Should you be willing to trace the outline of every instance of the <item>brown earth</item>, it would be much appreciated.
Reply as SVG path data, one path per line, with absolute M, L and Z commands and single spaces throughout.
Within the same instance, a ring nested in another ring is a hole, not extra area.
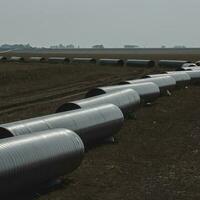
M 117 144 L 107 144 L 99 146 L 86 153 L 84 160 L 80 168 L 75 171 L 71 174 L 64 177 L 64 181 L 62 185 L 47 192 L 41 192 L 37 195 L 34 195 L 34 199 L 43 200 L 64 200 L 68 199 L 79 200 L 109 200 L 113 199 L 120 200 L 134 199 L 139 200 L 145 199 L 150 200 L 164 199 L 168 200 L 177 199 L 200 199 L 200 122 L 199 118 L 200 114 L 199 100 L 200 96 L 200 85 L 196 85 L 174 91 L 171 96 L 165 96 L 160 98 L 151 106 L 141 107 L 136 113 L 136 119 L 130 119 L 126 120 L 124 126 L 117 136 Z M 67 101 L 78 99 L 83 97 L 86 91 L 95 86 L 113 84 L 125 79 L 136 78 L 140 77 L 145 74 L 159 72 L 164 70 L 159 68 L 149 69 L 88 65 L 35 64 L 27 63 L 22 64 L 12 63 L 1 63 L 0 66 L 0 122 L 3 123 L 53 113 L 59 105 Z M 13 199 L 22 199 L 22 197 L 16 197 Z M 24 199 L 29 199 L 32 197 L 24 197 Z M 192 59 L 197 59 L 195 55 Z

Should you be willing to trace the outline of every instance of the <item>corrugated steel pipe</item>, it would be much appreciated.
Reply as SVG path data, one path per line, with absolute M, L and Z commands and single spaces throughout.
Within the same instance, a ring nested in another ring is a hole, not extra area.
M 191 80 L 190 76 L 186 73 L 184 72 L 176 73 L 170 72 L 166 72 L 166 74 L 160 74 L 146 75 L 145 78 L 152 78 L 164 76 L 169 76 L 169 75 L 173 77 L 176 81 L 177 86 L 185 86 L 189 85 Z
M 7 61 L 7 57 L 3 56 L 0 56 L 0 61 L 5 61 L 3 62 Z
M 96 63 L 96 59 L 92 58 L 73 58 L 72 61 L 72 63 L 79 64 L 84 63 L 82 64 L 87 63 L 95 64 Z
M 200 70 L 194 70 L 190 71 L 184 71 L 190 76 L 192 83 L 198 82 L 199 84 L 200 78 Z
M 29 61 L 34 62 L 45 62 L 47 60 L 43 57 L 31 57 L 30 56 Z
M 200 67 L 198 66 L 194 67 L 181 67 L 176 69 L 176 71 L 189 71 L 196 70 L 200 70 Z
M 24 62 L 26 60 L 22 57 L 13 56 L 9 58 L 8 61 L 17 62 Z
M 104 94 L 97 96 L 80 100 L 72 102 L 66 103 L 62 105 L 58 108 L 56 112 L 62 112 L 79 109 L 84 108 L 90 108 L 111 103 L 119 107 L 123 113 L 125 115 L 126 115 L 131 112 L 132 112 L 138 108 L 140 104 L 140 97 L 138 93 L 135 90 L 131 89 L 125 89 L 127 90 L 122 90 L 114 92 L 108 94 Z
M 139 83 L 152 82 L 156 84 L 157 84 L 160 89 L 161 93 L 165 93 L 167 90 L 171 90 L 171 89 L 175 88 L 176 84 L 176 82 L 174 78 L 169 75 L 169 76 L 156 77 L 152 78 L 146 78 L 131 80 L 121 82 L 120 84 L 132 84 Z
M 17 193 L 26 191 L 26 189 L 31 190 L 34 188 L 53 180 L 61 176 L 71 172 L 76 169 L 80 165 L 84 155 L 84 146 L 82 141 L 78 135 L 71 130 L 63 129 L 54 129 L 41 132 L 38 132 L 33 134 L 23 135 L 16 137 L 8 138 L 0 140 L 0 156 L 1 160 L 0 169 L 0 187 L 1 189 L 0 196 L 5 195 L 12 195 L 13 192 L 17 192 Z
M 143 102 L 148 103 L 146 102 L 151 102 L 157 99 L 160 95 L 160 90 L 158 86 L 154 83 L 150 82 L 146 83 L 133 84 L 121 85 L 117 85 L 104 87 L 100 87 L 94 88 L 87 93 L 85 97 L 87 98 L 104 94 L 109 93 L 115 92 L 118 91 L 122 91 L 128 89 L 132 89 L 136 91 L 139 95 L 142 101 Z
M 98 62 L 98 64 L 103 65 L 114 65 L 123 66 L 124 65 L 124 61 L 121 59 L 99 59 Z
M 160 60 L 158 63 L 159 66 L 162 67 L 170 67 L 175 68 L 183 66 L 182 65 L 186 63 L 190 63 L 190 61 L 180 60 Z
M 70 63 L 70 59 L 65 57 L 49 57 L 48 60 L 48 62 L 53 63 Z
M 129 59 L 126 61 L 126 65 L 128 66 L 135 67 L 155 67 L 155 61 L 151 60 L 145 60 L 133 59 Z
M 58 128 L 64 128 L 72 130 L 76 132 L 81 138 L 85 144 L 96 142 L 100 142 L 100 141 L 110 137 L 117 133 L 123 125 L 124 119 L 123 113 L 121 111 L 118 107 L 112 104 L 107 104 L 109 105 L 104 105 L 93 108 L 75 110 L 75 111 L 64 112 L 35 118 L 4 124 L 0 125 L 0 138 L 10 137 L 15 136 L 34 133 L 35 132 L 53 129 Z
M 176 71 L 166 72 L 170 74 L 170 75 L 173 74 L 177 74 L 185 72 L 183 73 L 185 73 L 190 77 L 191 81 L 189 82 L 193 83 L 198 82 L 199 84 L 200 78 L 200 70 L 195 70 L 197 71 L 193 70 L 190 70 L 192 71 Z
M 194 63 L 185 63 L 181 66 L 184 67 L 196 67 L 198 66 Z

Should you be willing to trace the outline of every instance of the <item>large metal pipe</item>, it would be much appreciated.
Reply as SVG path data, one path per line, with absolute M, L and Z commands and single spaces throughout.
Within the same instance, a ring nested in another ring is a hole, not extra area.
M 47 60 L 43 57 L 31 57 L 30 56 L 29 61 L 34 62 L 45 62 Z
M 145 60 L 133 59 L 129 59 L 126 61 L 126 65 L 128 66 L 135 67 L 154 67 L 155 65 L 155 61 L 151 60 Z
M 121 59 L 99 59 L 98 62 L 98 64 L 103 65 L 114 65 L 123 66 L 124 65 L 124 61 Z
M 131 89 L 125 89 L 127 90 L 122 90 L 107 94 L 105 94 L 93 97 L 80 100 L 72 102 L 69 102 L 62 105 L 58 108 L 56 112 L 62 112 L 79 109 L 84 108 L 90 108 L 111 103 L 119 107 L 123 113 L 125 115 L 133 111 L 139 106 L 140 102 L 140 97 L 138 93 L 135 90 Z
M 70 63 L 70 59 L 65 57 L 49 57 L 48 60 L 48 62 L 53 63 Z
M 139 83 L 152 82 L 156 84 L 157 84 L 160 89 L 161 92 L 166 92 L 166 90 L 172 89 L 176 86 L 176 82 L 174 78 L 170 76 L 162 76 L 162 77 L 146 78 L 139 79 L 133 80 L 124 81 L 119 84 L 132 84 Z
M 191 71 L 184 71 L 191 77 L 191 81 L 194 82 L 198 81 L 199 83 L 200 79 L 200 70 L 193 70 Z
M 196 70 L 200 70 L 200 67 L 198 66 L 194 67 L 183 67 L 177 68 L 176 72 L 177 71 L 189 71 Z
M 185 63 L 181 66 L 184 67 L 196 67 L 198 66 L 194 63 Z
M 165 76 L 169 76 L 169 75 L 173 77 L 176 81 L 177 86 L 185 86 L 189 84 L 191 80 L 190 76 L 186 73 L 184 72 L 176 73 L 166 72 L 166 74 L 159 74 L 147 75 L 144 77 L 148 78 L 152 78 Z
M 195 82 L 198 81 L 199 83 L 200 79 L 200 70 L 195 70 L 197 71 L 194 70 L 190 70 L 192 71 L 184 71 L 184 72 L 190 76 L 191 80 L 191 82 Z M 171 76 L 171 73 L 178 74 L 182 72 L 183 71 L 175 71 L 173 72 L 168 72 Z
M 103 87 L 98 87 L 91 90 L 86 94 L 86 98 L 87 98 L 104 94 L 109 93 L 115 92 L 118 91 L 122 91 L 128 89 L 132 89 L 136 91 L 138 93 L 140 97 L 143 102 L 151 102 L 157 99 L 160 95 L 160 90 L 158 86 L 154 83 L 150 82 L 146 83 L 132 84 L 122 85 L 118 85 Z
M 0 56 L 0 61 L 7 61 L 7 57 L 3 56 Z
M 30 189 L 33 190 L 33 188 L 40 186 L 61 176 L 71 172 L 76 169 L 80 165 L 84 155 L 84 147 L 83 143 L 81 139 L 77 134 L 72 131 L 65 129 L 55 129 L 27 135 L 22 135 L 17 137 L 9 138 L 4 139 L 0 140 L 0 156 L 1 160 L 0 169 L 0 187 L 1 189 L 0 196 L 5 195 L 12 195 L 13 192 L 23 192 Z
M 95 64 L 96 63 L 96 59 L 92 58 L 73 58 L 72 61 L 72 63 L 79 64 L 81 64 L 84 63 L 82 64 L 87 63 Z
M 26 60 L 22 57 L 13 56 L 9 58 L 8 57 L 8 61 L 15 62 L 24 62 Z
M 100 141 L 104 139 L 112 136 L 119 131 L 123 124 L 124 118 L 123 114 L 117 106 L 110 104 L 107 105 L 100 106 L 93 108 L 83 109 L 72 111 L 59 113 L 30 119 L 0 125 L 0 138 L 4 138 L 9 137 L 22 135 L 26 134 L 30 134 L 35 132 L 53 129 L 58 128 L 64 128 L 72 130 L 76 132 L 81 138 L 86 145 L 93 142 Z
M 186 63 L 190 63 L 190 61 L 180 60 L 160 60 L 158 63 L 159 66 L 162 67 L 170 67 L 175 68 L 183 66 L 182 65 Z

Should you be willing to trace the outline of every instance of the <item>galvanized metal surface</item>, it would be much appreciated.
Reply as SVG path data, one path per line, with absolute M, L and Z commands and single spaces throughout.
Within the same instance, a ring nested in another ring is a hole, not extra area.
M 72 61 L 72 63 L 91 63 L 95 64 L 96 63 L 96 59 L 92 58 L 73 58 Z
M 65 57 L 49 57 L 48 60 L 49 62 L 56 63 L 69 63 L 70 61 L 70 59 Z
M 182 68 L 187 67 L 196 67 L 198 66 L 194 63 L 185 63 L 180 67 L 184 67 Z
M 179 86 L 185 86 L 189 84 L 191 80 L 190 76 L 186 73 L 184 72 L 177 73 L 171 72 L 166 72 L 166 74 L 158 74 L 148 75 L 144 77 L 151 78 L 165 76 L 169 76 L 169 75 L 173 77 L 176 81 L 176 84 Z
M 155 61 L 151 60 L 145 60 L 133 59 L 129 59 L 126 61 L 126 65 L 128 66 L 137 67 L 154 67 L 155 65 Z
M 10 195 L 14 192 L 25 191 L 30 188 L 34 189 L 42 184 L 46 183 L 48 181 L 58 178 L 58 177 L 71 172 L 77 168 L 81 163 L 82 159 L 84 155 L 84 146 L 81 139 L 77 134 L 72 131 L 65 129 L 54 129 L 48 131 L 33 133 L 35 134 L 24 135 L 0 140 L 0 156 L 1 160 L 0 169 L 0 186 L 1 190 L 0 195 Z
M 160 60 L 158 63 L 159 66 L 162 67 L 171 67 L 175 68 L 180 67 L 184 64 L 186 63 L 190 63 L 190 61 L 180 60 Z
M 165 92 L 167 90 L 172 89 L 176 86 L 176 82 L 174 78 L 170 76 L 162 76 L 162 77 L 146 78 L 139 79 L 133 80 L 124 81 L 119 84 L 132 84 L 139 83 L 152 82 L 156 84 L 157 84 L 160 89 L 161 92 Z
M 72 130 L 76 132 L 81 138 L 85 144 L 91 143 L 95 141 L 100 141 L 104 139 L 114 135 L 119 131 L 123 124 L 124 118 L 123 114 L 119 108 L 114 105 L 111 104 L 107 105 L 100 106 L 93 108 L 83 109 L 72 111 L 59 113 L 30 119 L 0 125 L 0 138 L 10 137 L 19 135 L 30 134 L 36 132 L 58 128 L 64 128 Z
M 47 60 L 43 57 L 31 57 L 30 56 L 29 61 L 36 62 L 43 62 Z
M 22 57 L 13 56 L 9 58 L 8 57 L 8 61 L 18 62 L 22 62 L 26 60 Z
M 177 71 L 189 71 L 196 70 L 200 70 L 200 67 L 198 66 L 194 67 L 183 67 L 177 68 L 176 72 Z
M 193 81 L 200 81 L 200 70 L 194 70 L 190 71 L 184 71 L 190 76 L 191 80 L 191 81 L 195 82 Z
M 120 85 L 103 87 L 98 87 L 91 90 L 86 94 L 86 98 L 113 92 L 120 91 L 128 89 L 132 89 L 136 91 L 139 95 L 142 101 L 146 102 L 150 102 L 156 100 L 160 95 L 160 90 L 158 86 L 155 83 L 149 82 L 145 83 L 133 84 Z
M 99 59 L 98 62 L 98 64 L 103 65 L 116 65 L 123 66 L 124 65 L 124 61 L 121 59 Z
M 124 89 L 126 90 L 122 90 L 111 93 L 101 95 L 76 101 L 72 102 L 66 103 L 60 106 L 57 110 L 57 112 L 62 112 L 66 111 L 79 109 L 84 108 L 90 108 L 111 103 L 119 107 L 123 113 L 125 115 L 135 110 L 139 106 L 140 102 L 140 97 L 138 93 L 135 90 L 131 89 Z

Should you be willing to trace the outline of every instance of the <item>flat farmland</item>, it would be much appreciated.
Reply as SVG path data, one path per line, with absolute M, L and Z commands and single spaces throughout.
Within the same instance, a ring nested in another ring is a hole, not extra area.
M 143 106 L 135 112 L 136 119 L 126 119 L 123 127 L 117 136 L 117 142 L 114 144 L 104 144 L 86 152 L 84 160 L 81 166 L 71 174 L 62 177 L 63 183 L 57 187 L 47 191 L 35 191 L 34 195 L 23 195 L 14 199 L 63 200 L 69 199 L 78 200 L 110 200 L 114 199 L 118 200 L 137 199 L 135 200 L 180 199 L 200 199 L 200 173 L 199 169 L 200 163 L 200 106 L 200 85 L 196 84 L 187 88 L 183 88 L 172 91 L 171 96 L 164 96 L 160 98 L 150 106 Z M 0 63 L 0 122 L 3 123 L 54 113 L 57 107 L 65 102 L 78 99 L 83 98 L 86 91 L 96 86 L 103 86 L 115 84 L 123 80 L 138 78 L 150 73 L 157 73 L 162 72 L 167 69 L 161 69 L 157 67 L 151 69 L 109 66 L 61 64 L 13 63 Z M 164 59 L 184 59 L 198 60 L 198 55 L 172 55 L 157 55 L 141 55 L 137 58 Z M 136 58 L 135 55 L 113 55 L 108 57 Z M 103 56 L 95 55 L 96 59 Z M 18 54 L 26 57 L 28 54 Z M 45 54 L 45 57 L 52 56 Z M 81 55 L 72 55 L 76 57 Z M 86 57 L 91 55 L 83 55 Z

